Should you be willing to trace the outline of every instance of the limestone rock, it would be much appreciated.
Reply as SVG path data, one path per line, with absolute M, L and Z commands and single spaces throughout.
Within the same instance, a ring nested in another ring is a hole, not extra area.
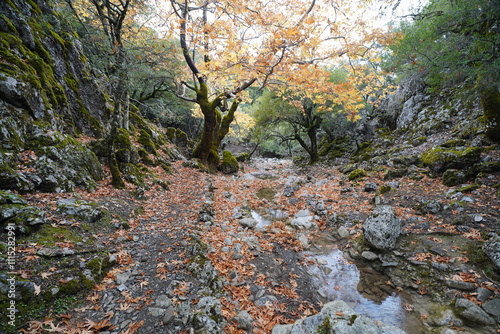
M 294 324 L 286 325 L 275 325 L 271 333 L 274 334 L 324 333 L 332 334 L 336 333 L 349 334 L 363 333 L 384 334 L 406 334 L 403 330 L 383 323 L 379 321 L 375 321 L 368 317 L 363 315 L 359 315 L 344 302 L 340 300 L 337 300 L 324 305 L 320 313 L 303 319 L 297 320 Z
M 365 240 L 374 247 L 380 250 L 389 250 L 395 248 L 396 242 L 403 229 L 403 224 L 401 220 L 397 218 L 393 208 L 387 205 L 379 206 L 374 209 L 364 223 L 363 226 Z

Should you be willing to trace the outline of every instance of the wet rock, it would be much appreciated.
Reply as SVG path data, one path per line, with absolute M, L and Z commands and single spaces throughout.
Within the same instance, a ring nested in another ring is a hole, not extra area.
M 500 271 L 500 237 L 496 235 L 496 236 L 492 237 L 483 247 L 483 252 L 489 257 L 496 269 Z
M 275 325 L 271 334 L 312 333 L 341 333 L 345 334 L 366 333 L 389 334 L 405 334 L 404 331 L 393 326 L 387 325 L 379 321 L 375 321 L 363 315 L 359 315 L 343 301 L 337 300 L 324 305 L 320 313 L 303 319 L 297 320 L 294 324 L 286 325 Z
M 253 323 L 254 319 L 251 316 L 247 311 L 243 310 L 238 313 L 239 314 L 230 320 L 232 320 L 237 322 L 237 328 L 239 329 L 243 329 L 249 331 L 251 331 L 253 327 Z
M 446 310 L 435 312 L 430 313 L 430 317 L 428 318 L 426 322 L 431 326 L 435 327 L 448 326 L 450 325 L 459 326 L 463 325 L 463 321 L 457 317 L 451 309 L 446 309 Z
M 239 219 L 239 224 L 244 227 L 252 229 L 257 225 L 257 221 L 255 219 L 251 218 L 245 218 L 240 220 Z
M 387 205 L 376 207 L 365 221 L 363 225 L 364 237 L 367 242 L 374 247 L 380 250 L 389 250 L 395 248 L 396 242 L 403 229 L 403 224 L 401 220 L 397 218 L 393 208 Z
M 458 298 L 456 301 L 455 306 L 457 309 L 460 316 L 475 323 L 483 325 L 492 325 L 496 324 L 496 321 L 482 309 L 473 302 L 467 299 L 463 298 Z

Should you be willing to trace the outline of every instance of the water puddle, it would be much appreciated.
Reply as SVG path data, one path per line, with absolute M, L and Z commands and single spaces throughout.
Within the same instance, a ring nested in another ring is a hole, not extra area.
M 318 252 L 308 254 L 316 261 L 317 265 L 312 266 L 309 270 L 318 291 L 324 303 L 340 299 L 347 303 L 358 313 L 408 331 L 412 333 L 421 333 L 418 329 L 422 329 L 422 323 L 417 317 L 404 310 L 404 306 L 407 302 L 400 294 L 396 293 L 395 287 L 387 283 L 388 279 L 377 272 L 367 268 L 361 268 L 346 260 L 342 252 L 336 248 L 318 245 Z

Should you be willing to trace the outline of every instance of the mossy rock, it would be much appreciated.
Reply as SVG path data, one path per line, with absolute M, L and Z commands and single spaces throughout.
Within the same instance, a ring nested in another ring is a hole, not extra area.
M 407 168 L 398 168 L 400 169 L 389 170 L 384 176 L 384 180 L 390 180 L 403 177 L 407 175 L 408 175 L 409 171 Z
M 140 128 L 139 132 L 139 136 L 138 141 L 148 153 L 155 155 L 157 155 L 156 145 L 154 143 L 149 133 L 145 130 Z
M 451 148 L 464 146 L 466 145 L 466 141 L 462 139 L 451 139 L 444 143 L 439 146 L 446 148 Z
M 448 149 L 440 147 L 434 147 L 421 155 L 422 163 L 436 173 L 441 173 L 449 169 L 464 169 L 469 168 L 480 161 L 482 150 L 480 147 L 471 147 L 460 150 Z
M 238 162 L 231 152 L 227 151 L 223 151 L 223 157 L 222 162 L 218 168 L 219 168 L 219 170 L 225 174 L 232 174 L 238 172 L 239 168 L 239 166 Z
M 416 138 L 412 140 L 411 144 L 416 147 L 417 146 L 418 146 L 424 143 L 428 140 L 428 137 L 424 136 L 422 136 L 417 138 Z
M 250 160 L 250 155 L 247 153 L 242 153 L 240 154 L 236 157 L 236 160 L 239 162 L 245 162 Z
M 467 174 L 460 170 L 454 169 L 447 169 L 443 174 L 442 179 L 442 183 L 445 185 L 450 187 L 462 184 L 466 182 L 467 182 L 468 178 Z
M 367 176 L 367 172 L 361 169 L 356 169 L 352 171 L 348 174 L 348 179 L 352 181 L 353 180 L 354 180 Z

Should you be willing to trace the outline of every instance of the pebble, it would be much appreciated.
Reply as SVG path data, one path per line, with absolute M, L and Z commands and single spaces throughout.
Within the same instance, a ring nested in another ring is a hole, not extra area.
M 118 291 L 122 292 L 130 289 L 124 284 L 122 284 L 118 286 L 117 289 Z
M 378 259 L 378 255 L 373 252 L 369 251 L 363 251 L 361 254 L 362 257 L 367 260 L 372 261 L 376 259 Z

